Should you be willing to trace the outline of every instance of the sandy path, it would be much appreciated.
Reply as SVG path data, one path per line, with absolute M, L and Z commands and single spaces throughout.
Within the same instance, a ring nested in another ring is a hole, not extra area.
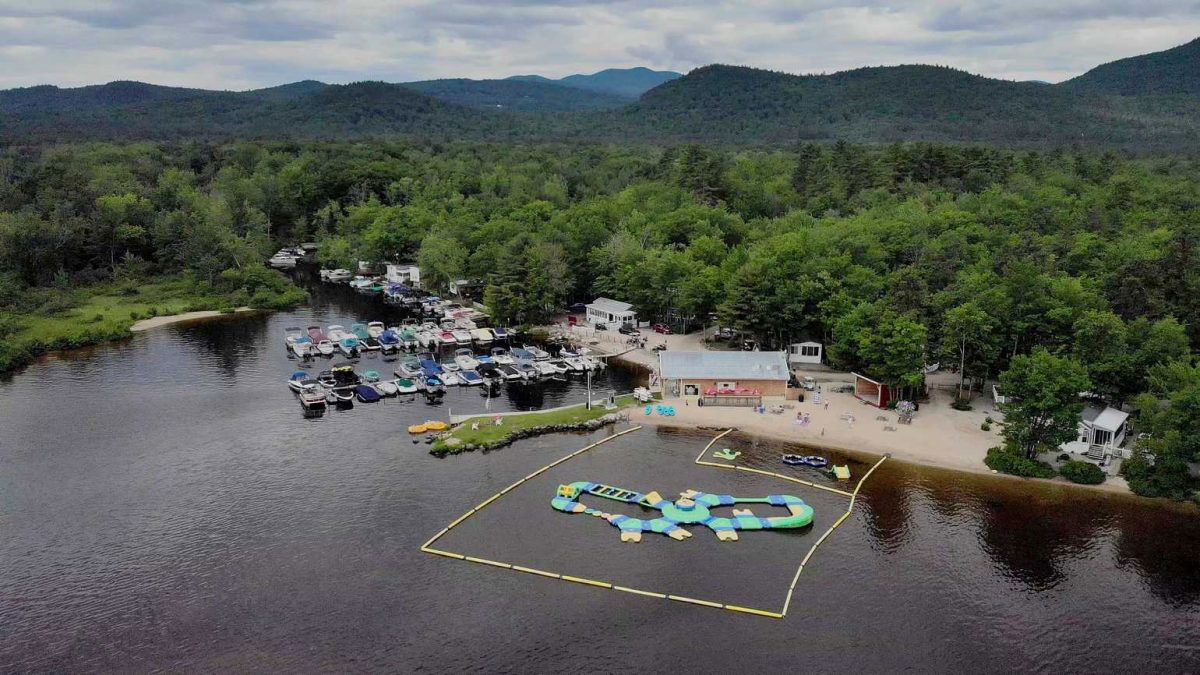
M 159 316 L 141 320 L 133 324 L 129 329 L 133 332 L 138 332 L 182 322 L 230 315 L 219 311 L 198 311 L 166 316 Z M 239 307 L 236 312 L 255 311 L 248 307 Z

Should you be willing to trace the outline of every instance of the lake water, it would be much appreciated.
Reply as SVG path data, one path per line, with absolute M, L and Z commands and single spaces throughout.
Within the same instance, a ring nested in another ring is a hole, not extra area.
M 1200 668 L 1200 520 L 1193 508 L 1073 489 L 885 462 L 864 487 L 854 514 L 820 548 L 800 579 L 788 617 L 774 620 L 603 590 L 420 553 L 419 545 L 456 517 L 516 479 L 613 431 L 534 438 L 494 452 L 433 458 L 404 431 L 413 422 L 485 409 L 478 389 L 454 388 L 440 407 L 394 399 L 306 420 L 284 382 L 295 365 L 282 350 L 283 327 L 350 322 L 381 314 L 375 302 L 329 291 L 300 311 L 175 326 L 138 335 L 126 343 L 73 352 L 38 363 L 0 384 L 0 671 L 202 670 L 480 672 L 661 670 L 986 671 L 1194 672 Z M 846 506 L 844 498 L 776 480 L 691 464 L 711 433 L 644 429 L 603 444 L 512 491 L 437 542 L 448 550 L 656 591 L 777 610 L 800 557 Z M 784 532 L 745 532 L 737 543 L 720 543 L 704 529 L 682 543 L 648 533 L 641 544 L 621 544 L 616 529 L 598 519 L 560 514 L 548 506 L 556 484 L 589 479 L 671 496 L 688 488 L 753 496 L 784 491 L 804 498 L 818 511 L 812 529 Z M 580 381 L 506 390 L 488 404 L 492 410 L 559 405 L 583 400 Z M 776 458 L 793 447 L 736 435 L 721 443 L 740 449 L 749 463 L 822 481 L 815 472 L 786 468 Z M 596 390 L 629 390 L 634 376 L 617 372 L 597 379 Z M 847 458 L 857 479 L 872 458 Z

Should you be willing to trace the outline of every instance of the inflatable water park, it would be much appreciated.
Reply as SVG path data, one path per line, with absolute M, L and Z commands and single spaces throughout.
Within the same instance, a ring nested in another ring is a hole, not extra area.
M 553 508 L 566 513 L 577 514 L 581 513 L 605 519 L 620 530 L 621 542 L 639 542 L 643 532 L 656 532 L 680 541 L 693 535 L 681 526 L 690 525 L 702 525 L 712 530 L 720 541 L 734 541 L 738 539 L 737 530 L 800 528 L 811 524 L 814 514 L 813 508 L 797 497 L 790 495 L 773 495 L 751 498 L 712 494 L 689 490 L 680 494 L 680 498 L 674 501 L 666 500 L 656 492 L 640 493 L 636 491 L 588 481 L 579 481 L 560 486 L 551 502 Z M 579 501 L 585 494 L 615 501 L 634 504 L 659 511 L 661 515 L 649 520 L 618 514 L 612 514 L 587 506 Z M 758 517 L 748 508 L 732 508 L 732 517 L 721 517 L 712 514 L 711 509 L 723 506 L 733 506 L 740 504 L 763 504 L 785 508 L 789 515 Z

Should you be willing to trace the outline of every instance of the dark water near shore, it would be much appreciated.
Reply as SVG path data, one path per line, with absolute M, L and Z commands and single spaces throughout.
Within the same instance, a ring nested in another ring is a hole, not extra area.
M 403 430 L 413 422 L 484 409 L 478 389 L 456 388 L 441 407 L 394 399 L 306 420 L 283 382 L 294 367 L 281 346 L 284 326 L 351 322 L 382 314 L 374 302 L 327 292 L 296 313 L 243 317 L 158 329 L 119 345 L 83 350 L 36 364 L 0 386 L 0 671 L 216 670 L 545 672 L 566 669 L 692 671 L 998 671 L 1194 672 L 1200 668 L 1200 517 L 1188 507 L 886 462 L 869 481 L 851 518 L 821 547 L 802 576 L 787 619 L 770 620 L 577 585 L 419 553 L 421 543 L 470 507 L 527 473 L 613 431 L 537 438 L 494 452 L 434 459 Z M 640 545 L 621 544 L 616 529 L 597 519 L 555 513 L 547 502 L 560 481 L 595 480 L 671 495 L 689 487 L 751 496 L 784 491 L 778 480 L 693 465 L 707 434 L 647 429 L 618 438 L 558 467 L 498 500 L 437 543 L 448 550 L 663 592 L 778 610 L 798 560 L 846 506 L 842 497 L 794 486 L 818 513 L 810 531 L 744 533 L 738 543 L 720 543 L 704 529 L 682 543 L 648 533 Z M 561 405 L 583 399 L 582 384 L 575 381 L 507 392 L 489 403 L 492 410 Z M 804 475 L 775 461 L 783 445 L 736 436 L 728 442 L 754 464 Z M 596 390 L 629 390 L 633 377 L 616 372 L 597 381 Z M 377 357 L 360 366 L 391 372 Z M 867 457 L 851 464 L 857 478 Z

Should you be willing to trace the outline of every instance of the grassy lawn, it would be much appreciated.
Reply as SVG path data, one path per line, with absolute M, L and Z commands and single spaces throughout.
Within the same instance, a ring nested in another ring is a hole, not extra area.
M 220 296 L 198 292 L 194 284 L 185 279 L 169 278 L 163 280 L 141 284 L 133 288 L 105 285 L 65 292 L 45 293 L 46 299 L 36 310 L 0 316 L 0 328 L 5 328 L 6 335 L 0 343 L 0 372 L 16 367 L 45 351 L 70 348 L 128 337 L 130 327 L 139 319 L 202 310 L 233 309 L 229 299 Z
M 468 419 L 455 428 L 447 438 L 456 438 L 461 440 L 464 444 L 488 444 L 503 440 L 518 431 L 539 426 L 576 424 L 599 418 L 613 411 L 606 410 L 601 404 L 588 410 L 581 404 L 570 408 L 531 414 L 505 416 L 500 427 L 492 423 L 494 415 L 484 415 Z M 638 404 L 632 395 L 628 394 L 616 397 L 617 410 Z M 440 439 L 432 445 L 433 452 L 454 450 L 444 444 L 446 439 Z M 471 424 L 478 421 L 480 427 L 473 431 Z

